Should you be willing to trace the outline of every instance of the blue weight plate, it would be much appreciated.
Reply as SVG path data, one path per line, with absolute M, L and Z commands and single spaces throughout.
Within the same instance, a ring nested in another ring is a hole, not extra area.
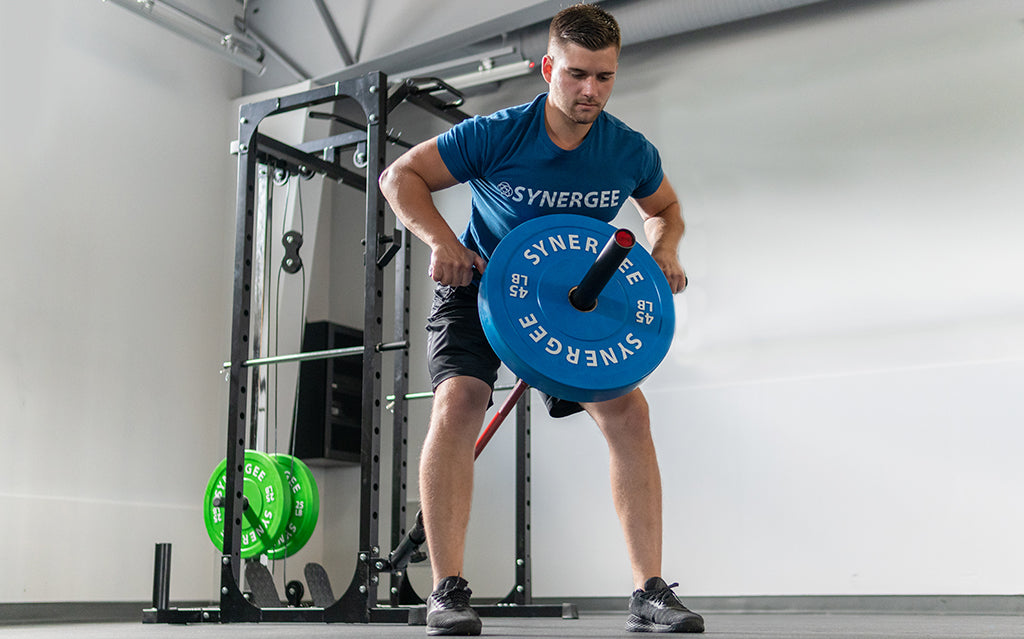
M 479 311 L 485 333 L 494 350 L 511 371 L 531 386 L 562 399 L 584 402 L 602 401 L 623 395 L 638 386 L 658 366 L 668 352 L 674 332 L 675 315 L 671 291 L 659 266 L 638 243 L 598 297 L 596 308 L 588 312 L 578 311 L 569 301 L 569 290 L 578 285 L 616 229 L 609 224 L 591 218 L 575 215 L 557 214 L 536 218 L 519 225 L 501 240 L 483 274 L 480 287 Z

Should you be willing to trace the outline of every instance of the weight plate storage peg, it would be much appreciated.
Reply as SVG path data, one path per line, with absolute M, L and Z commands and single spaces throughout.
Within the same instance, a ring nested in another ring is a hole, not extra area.
M 314 531 L 318 520 L 319 508 L 319 491 L 314 477 L 308 466 L 296 457 L 285 454 L 275 454 L 270 456 L 276 463 L 285 480 L 291 495 L 291 512 L 284 529 L 276 539 L 273 545 L 266 550 L 267 557 L 273 560 L 282 559 L 296 553 L 308 542 Z
M 648 377 L 666 356 L 674 333 L 675 315 L 671 291 L 661 269 L 647 251 L 638 245 L 633 247 L 597 296 L 597 303 L 589 310 L 578 310 L 570 300 L 570 292 L 579 285 L 611 237 L 617 237 L 615 228 L 604 222 L 580 215 L 555 214 L 534 218 L 513 229 L 500 242 L 482 275 L 479 297 L 479 311 L 484 331 L 495 352 L 511 371 L 528 384 L 561 399 L 582 402 L 604 401 L 626 394 Z
M 277 463 L 269 456 L 256 450 L 246 450 L 244 454 L 243 471 L 243 494 L 249 506 L 243 511 L 241 526 L 241 556 L 247 558 L 259 555 L 279 537 L 287 524 L 291 511 L 291 492 Z M 226 460 L 222 460 L 211 476 L 206 489 L 204 503 L 204 518 L 208 534 L 215 547 L 223 552 L 224 524 L 226 500 Z

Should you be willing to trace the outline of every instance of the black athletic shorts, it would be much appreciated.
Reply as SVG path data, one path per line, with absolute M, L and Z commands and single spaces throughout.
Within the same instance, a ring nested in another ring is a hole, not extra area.
M 471 376 L 482 380 L 493 388 L 501 362 L 488 342 L 480 321 L 477 303 L 478 289 L 476 285 L 457 287 L 438 285 L 435 290 L 431 313 L 426 323 L 428 368 L 433 390 L 446 379 L 456 376 Z M 549 413 L 553 417 L 562 417 L 574 414 L 583 410 L 579 403 L 558 399 L 541 392 Z

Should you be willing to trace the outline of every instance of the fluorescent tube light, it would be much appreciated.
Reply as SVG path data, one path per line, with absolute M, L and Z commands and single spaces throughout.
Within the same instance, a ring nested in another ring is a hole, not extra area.
M 504 65 L 489 67 L 484 63 L 477 71 L 456 76 L 442 78 L 455 89 L 462 89 L 521 76 L 527 74 L 536 66 L 531 60 L 523 60 Z
M 478 68 L 483 65 L 485 60 L 490 60 L 515 54 L 516 49 L 511 46 L 467 56 L 452 59 L 436 64 L 398 73 L 388 73 L 388 81 L 399 84 L 408 78 L 431 77 L 442 77 L 446 75 L 451 75 L 453 69 L 474 65 Z
M 389 83 L 399 83 L 408 78 L 438 77 L 455 89 L 462 89 L 521 76 L 527 74 L 535 67 L 535 63 L 521 58 L 514 47 L 503 48 L 449 60 L 432 65 L 388 75 Z

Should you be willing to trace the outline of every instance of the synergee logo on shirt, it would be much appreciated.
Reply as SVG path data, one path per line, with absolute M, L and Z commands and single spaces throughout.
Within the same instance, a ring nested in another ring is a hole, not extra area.
M 565 209 L 570 208 L 584 208 L 595 209 L 621 206 L 621 190 L 590 191 L 585 193 L 577 191 L 561 191 L 537 190 L 522 186 L 513 186 L 505 180 L 497 185 L 501 195 L 514 202 L 524 202 L 530 206 Z

